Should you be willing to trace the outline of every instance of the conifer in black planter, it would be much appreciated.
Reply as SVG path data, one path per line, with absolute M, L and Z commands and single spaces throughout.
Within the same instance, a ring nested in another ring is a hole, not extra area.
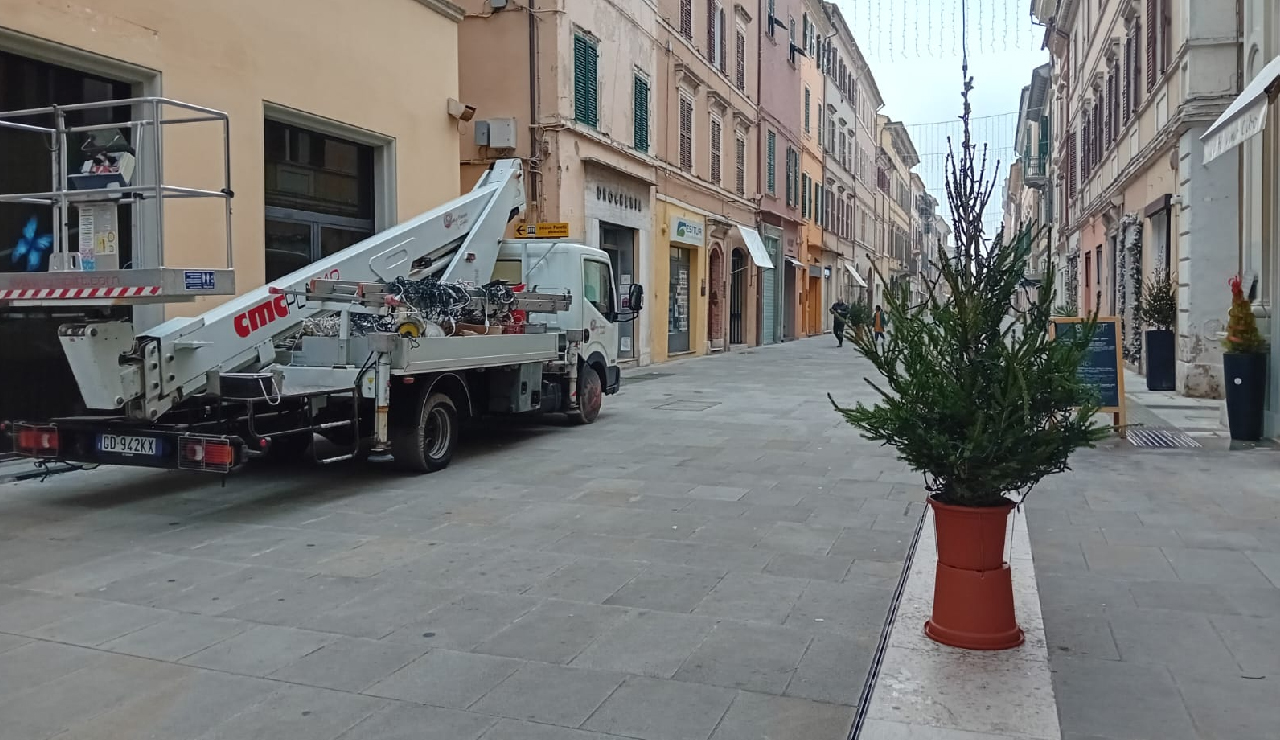
M 1078 377 L 1079 366 L 1093 334 L 1095 323 L 1089 318 L 1075 331 L 1050 339 L 1049 325 L 1055 298 L 1053 289 L 1041 290 L 1027 309 L 1013 307 L 1032 251 L 1048 231 L 1030 224 L 1014 235 L 998 234 L 993 243 L 984 236 L 983 217 L 995 180 L 986 178 L 985 153 L 979 169 L 970 135 L 968 91 L 972 82 L 966 78 L 962 147 L 958 156 L 948 156 L 947 189 L 956 247 L 951 257 L 938 245 L 934 264 L 938 277 L 928 283 L 925 301 L 914 304 L 904 284 L 887 290 L 885 304 L 894 330 L 883 343 L 866 334 L 852 341 L 883 377 L 866 380 L 880 394 L 877 404 L 835 408 L 868 439 L 896 447 L 899 457 L 924 476 L 937 531 L 938 561 L 932 617 L 925 626 L 926 635 L 941 643 L 968 649 L 1008 649 L 1023 642 L 1014 611 L 1010 566 L 1003 560 L 1007 519 L 1016 504 L 1045 476 L 1066 470 L 1071 453 L 1098 440 L 1106 430 L 1093 424 L 1097 394 Z M 1054 286 L 1052 267 L 1043 285 Z
M 1259 441 L 1262 435 L 1267 366 L 1266 343 L 1258 330 L 1251 306 L 1257 291 L 1257 280 L 1252 281 L 1248 297 L 1243 293 L 1241 276 L 1235 276 L 1228 282 L 1233 293 L 1226 338 L 1222 341 L 1225 351 L 1223 356 L 1229 428 L 1231 439 L 1241 441 Z
M 1149 327 L 1145 332 L 1146 352 L 1146 384 L 1149 391 L 1176 391 L 1176 346 L 1174 330 L 1177 314 L 1177 303 L 1176 288 L 1168 271 L 1161 271 L 1157 276 L 1147 282 L 1142 289 L 1136 312 L 1138 320 Z

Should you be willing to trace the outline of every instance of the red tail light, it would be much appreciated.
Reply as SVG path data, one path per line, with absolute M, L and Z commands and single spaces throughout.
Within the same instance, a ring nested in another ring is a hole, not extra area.
M 215 472 L 228 472 L 235 466 L 235 447 L 227 440 L 218 438 L 184 437 L 179 440 L 179 468 Z
M 58 431 L 55 426 L 37 426 L 18 424 L 14 427 L 15 452 L 23 456 L 39 458 L 55 458 L 59 456 L 60 443 Z

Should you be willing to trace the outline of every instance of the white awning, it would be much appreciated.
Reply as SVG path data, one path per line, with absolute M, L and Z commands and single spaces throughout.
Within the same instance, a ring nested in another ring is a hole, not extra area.
M 745 226 L 739 225 L 738 229 L 750 254 L 753 262 L 758 266 L 767 269 L 772 269 L 774 266 L 765 248 L 762 238 L 758 232 Z
M 845 267 L 860 287 L 864 288 L 868 287 L 864 279 L 860 275 L 852 262 L 844 262 Z
M 797 259 L 788 255 L 785 259 L 789 263 L 793 266 L 799 268 L 803 268 L 806 266 Z
M 1280 78 L 1280 56 L 1272 59 L 1210 127 L 1202 137 L 1204 148 L 1203 160 L 1206 164 L 1261 132 L 1265 126 L 1269 101 L 1266 90 Z

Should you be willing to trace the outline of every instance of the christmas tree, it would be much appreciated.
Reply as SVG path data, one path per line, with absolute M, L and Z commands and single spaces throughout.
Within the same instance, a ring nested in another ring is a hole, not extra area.
M 1255 277 L 1248 296 L 1244 294 L 1241 277 L 1237 275 L 1230 279 L 1229 283 L 1232 294 L 1232 305 L 1229 312 L 1229 320 L 1227 328 L 1227 335 L 1223 342 L 1224 349 L 1230 353 L 1257 353 L 1265 350 L 1265 342 L 1258 330 L 1251 304 L 1258 285 Z

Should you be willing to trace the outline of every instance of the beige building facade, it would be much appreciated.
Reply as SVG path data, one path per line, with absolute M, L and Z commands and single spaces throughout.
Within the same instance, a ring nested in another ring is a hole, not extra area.
M 1178 390 L 1188 395 L 1219 398 L 1223 395 L 1220 341 L 1230 303 L 1225 280 L 1236 271 L 1231 256 L 1240 240 L 1237 207 L 1239 167 L 1234 160 L 1205 161 L 1201 136 L 1238 91 L 1236 9 L 1233 0 L 1200 0 L 1190 5 L 1169 0 L 1109 0 L 1099 3 L 1070 0 L 1040 0 L 1033 11 L 1047 26 L 1046 39 L 1053 56 L 1053 128 L 1058 192 L 1055 210 L 1057 248 L 1074 274 L 1078 310 L 1120 317 L 1126 362 L 1143 370 L 1143 330 L 1133 313 L 1139 289 L 1146 280 L 1162 272 L 1172 272 L 1178 282 Z
M 99 0 L 89 5 L 0 0 L 0 108 L 9 110 L 160 95 L 228 113 L 232 202 L 231 231 L 237 291 L 244 292 L 459 195 L 458 121 L 450 116 L 450 99 L 458 100 L 458 26 L 463 11 L 444 0 L 386 0 L 375 14 L 350 2 L 286 0 L 268 3 L 234 0 L 224 2 Z M 189 201 L 167 203 L 162 235 L 158 223 L 121 224 L 123 250 L 144 243 L 161 251 L 166 265 L 217 268 L 226 266 L 225 213 L 218 203 Z M 0 316 L 0 342 L 11 349 L 6 364 L 24 374 L 41 376 L 58 389 L 76 388 L 53 336 L 61 317 Z M 200 188 L 222 188 L 222 132 L 167 127 L 162 149 L 165 183 Z M 0 144 L 0 190 L 13 193 L 51 188 L 47 142 L 10 132 Z M 6 252 L 18 230 L 32 217 L 41 230 L 52 228 L 50 214 L 7 204 L 0 206 L 0 269 L 15 268 Z M 58 398 L 41 404 L 19 395 L 0 394 L 0 416 L 50 416 L 72 412 L 79 399 Z M 134 321 L 145 326 L 169 316 L 201 312 L 219 299 L 210 298 L 191 303 L 133 308 Z M 128 105 L 93 114 L 100 123 L 126 122 L 139 114 Z M 354 30 L 377 42 L 350 53 Z M 117 144 L 136 146 L 125 129 Z

